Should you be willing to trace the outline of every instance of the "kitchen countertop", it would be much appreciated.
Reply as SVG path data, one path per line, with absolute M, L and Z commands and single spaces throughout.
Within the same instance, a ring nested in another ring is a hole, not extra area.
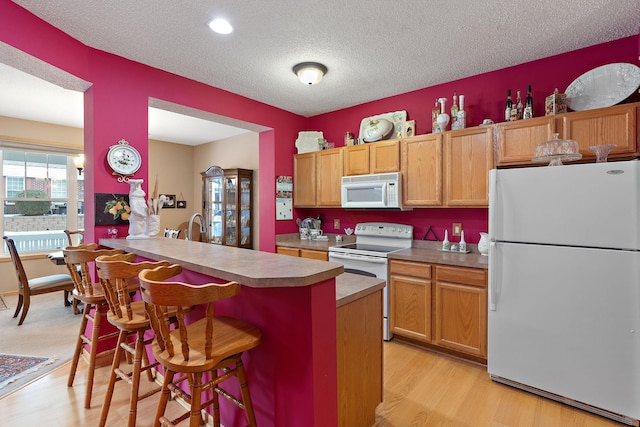
M 279 255 L 278 254 L 178 239 L 156 238 L 146 239 L 100 239 L 99 243 L 103 246 L 125 250 L 150 259 L 164 259 L 177 264 L 188 270 L 229 281 L 235 281 L 243 285 L 256 288 L 287 287 L 307 286 L 333 278 L 343 273 L 344 269 L 341 264 L 325 262 L 303 258 Z
M 393 259 L 449 265 L 474 268 L 488 269 L 488 257 L 481 255 L 478 251 L 476 244 L 469 244 L 468 247 L 472 252 L 467 254 L 444 252 L 439 250 L 442 246 L 442 242 L 434 241 L 413 240 L 412 244 L 412 248 L 403 250 L 389 254 L 389 259 Z M 300 240 L 297 232 L 291 234 L 285 234 L 276 236 L 276 245 L 281 246 L 297 248 L 327 251 L 330 247 L 355 242 L 355 235 L 347 236 L 343 234 L 343 242 L 335 242 L 335 234 L 329 234 L 329 241 L 318 241 Z
M 336 306 L 337 308 L 364 297 L 385 287 L 385 280 L 366 276 L 349 273 L 344 273 L 336 277 Z

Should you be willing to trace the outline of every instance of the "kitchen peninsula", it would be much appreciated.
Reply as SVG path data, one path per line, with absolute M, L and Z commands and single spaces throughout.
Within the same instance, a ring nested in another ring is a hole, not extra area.
M 263 336 L 260 346 L 246 353 L 244 357 L 250 388 L 259 426 L 301 425 L 310 426 L 338 426 L 338 401 L 336 391 L 339 385 L 338 376 L 339 364 L 335 354 L 341 355 L 336 330 L 336 309 L 359 300 L 380 299 L 384 281 L 371 280 L 363 286 L 347 276 L 337 279 L 343 272 L 342 265 L 243 249 L 183 240 L 154 238 L 137 240 L 115 239 L 100 239 L 101 245 L 136 253 L 139 257 L 156 260 L 165 259 L 182 266 L 184 270 L 179 280 L 195 284 L 235 281 L 243 285 L 239 296 L 219 302 L 216 306 L 217 313 L 246 320 L 261 329 Z M 238 420 L 225 420 L 223 411 L 223 422 L 228 426 L 235 426 Z M 336 282 L 344 282 L 339 291 L 336 299 Z M 381 379 L 380 375 L 380 391 L 378 403 L 381 399 Z M 231 406 L 222 410 L 235 411 Z

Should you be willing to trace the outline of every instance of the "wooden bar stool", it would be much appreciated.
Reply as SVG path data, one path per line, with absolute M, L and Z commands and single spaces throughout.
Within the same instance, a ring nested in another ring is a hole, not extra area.
M 166 370 L 154 426 L 173 426 L 189 417 L 189 427 L 197 427 L 203 424 L 201 409 L 213 405 L 213 426 L 220 427 L 218 395 L 223 396 L 245 411 L 250 426 L 257 426 L 241 356 L 243 352 L 258 346 L 262 333 L 254 326 L 241 320 L 214 315 L 213 302 L 232 297 L 240 292 L 240 285 L 234 282 L 219 284 L 192 285 L 179 282 L 164 282 L 183 271 L 179 265 L 144 270 L 139 274 L 141 295 L 146 304 L 146 309 L 156 336 L 152 344 L 153 355 Z M 190 406 L 190 411 L 172 421 L 165 418 L 164 414 L 171 392 L 185 400 Z M 190 306 L 206 303 L 206 317 L 186 326 L 182 306 Z M 232 377 L 237 378 L 241 391 L 241 400 L 220 387 L 220 383 Z M 177 306 L 177 328 L 170 330 L 167 312 Z M 188 393 L 175 385 L 184 380 L 188 381 Z M 211 390 L 212 397 L 202 403 L 202 393 Z M 203 374 L 209 372 L 209 377 L 203 380 Z M 177 374 L 181 374 L 179 379 L 174 378 Z
M 83 352 L 84 345 L 89 345 L 88 370 L 84 408 L 90 408 L 96 358 L 112 354 L 115 349 L 103 350 L 98 354 L 97 350 L 99 342 L 115 337 L 119 334 L 115 332 L 101 334 L 100 329 L 101 320 L 107 307 L 107 302 L 102 287 L 99 283 L 93 283 L 91 278 L 89 264 L 94 262 L 96 258 L 102 255 L 112 255 L 125 253 L 120 249 L 97 249 L 97 244 L 91 244 L 64 248 L 63 254 L 68 271 L 74 283 L 73 297 L 84 305 L 83 314 L 75 350 L 68 379 L 68 387 L 72 387 L 80 356 Z M 92 332 L 89 338 L 85 333 L 88 321 L 92 322 Z
M 145 332 L 151 329 L 143 301 L 132 302 L 130 291 L 138 282 L 138 273 L 144 269 L 152 269 L 156 267 L 169 265 L 168 261 L 134 263 L 136 256 L 134 253 L 96 257 L 96 267 L 109 307 L 106 320 L 119 329 L 118 341 L 113 359 L 112 368 L 99 423 L 100 427 L 105 426 L 108 415 L 116 381 L 123 380 L 132 386 L 131 390 L 128 426 L 132 427 L 136 425 L 137 407 L 137 402 L 160 391 L 160 387 L 156 387 L 139 396 L 140 374 L 146 370 L 149 381 L 154 381 L 151 369 L 158 366 L 157 362 L 150 364 L 145 349 L 146 345 L 151 344 L 152 338 L 145 339 Z M 129 354 L 133 362 L 132 370 L 128 372 L 120 368 L 122 356 Z

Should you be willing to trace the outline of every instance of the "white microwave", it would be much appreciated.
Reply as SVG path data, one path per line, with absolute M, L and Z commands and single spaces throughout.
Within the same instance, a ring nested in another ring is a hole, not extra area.
M 342 177 L 341 198 L 343 208 L 375 208 L 382 209 L 389 208 L 402 209 L 402 198 L 401 175 L 398 171 L 393 173 L 347 176 Z

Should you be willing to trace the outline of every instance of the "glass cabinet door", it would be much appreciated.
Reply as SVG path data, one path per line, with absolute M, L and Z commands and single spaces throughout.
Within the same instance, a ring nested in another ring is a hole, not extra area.
M 206 220 L 207 232 L 207 242 L 217 244 L 247 248 L 252 248 L 252 170 L 242 169 L 230 169 L 224 170 L 216 166 L 212 166 L 206 171 L 201 173 L 203 180 L 203 215 Z

